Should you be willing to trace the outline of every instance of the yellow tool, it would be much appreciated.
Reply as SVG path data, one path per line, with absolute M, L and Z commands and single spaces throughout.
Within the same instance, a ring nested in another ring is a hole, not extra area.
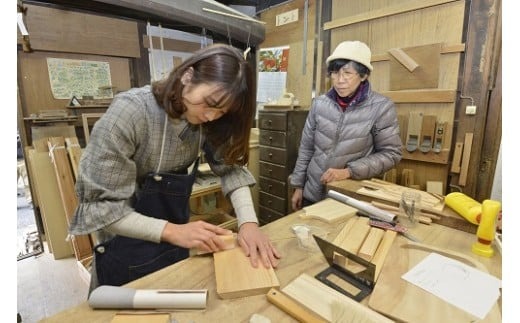
M 472 249 L 474 253 L 482 256 L 489 257 L 493 256 L 494 251 L 491 247 L 491 243 L 494 238 L 496 227 L 495 222 L 501 208 L 501 203 L 497 201 L 491 200 L 484 200 L 482 204 L 482 213 L 480 223 L 477 230 L 477 235 L 478 241 L 473 244 Z
M 472 252 L 478 255 L 488 257 L 493 256 L 494 252 L 491 246 L 496 230 L 496 220 L 501 208 L 501 203 L 494 200 L 484 200 L 482 204 L 462 193 L 458 192 L 449 193 L 445 198 L 445 203 L 451 208 L 470 222 L 478 225 L 477 234 L 477 242 L 474 243 L 472 247 Z

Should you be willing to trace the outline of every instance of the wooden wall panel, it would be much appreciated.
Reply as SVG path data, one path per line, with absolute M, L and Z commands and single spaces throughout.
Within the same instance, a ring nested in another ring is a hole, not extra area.
M 330 53 L 341 42 L 347 40 L 359 40 L 368 44 L 372 51 L 372 56 L 381 57 L 388 53 L 388 49 L 413 47 L 438 43 L 447 44 L 459 44 L 463 38 L 465 1 L 450 1 L 437 5 L 371 19 L 329 29 L 330 33 Z M 407 116 L 411 111 L 421 111 L 425 115 L 436 115 L 438 121 L 447 122 L 448 128 L 445 134 L 443 145 L 445 160 L 451 148 L 451 144 L 457 99 L 449 103 L 432 102 L 428 103 L 396 103 L 397 110 L 399 115 Z M 443 182 L 446 188 L 448 176 L 448 161 L 443 164 L 424 162 L 430 155 L 424 155 L 418 150 L 411 154 L 404 154 L 403 160 L 397 168 L 399 174 L 406 168 L 414 169 L 416 178 L 415 183 L 420 185 L 422 189 L 426 189 L 426 181 L 434 180 Z M 403 1 L 395 0 L 360 0 L 350 1 L 332 0 L 331 21 L 365 14 L 369 17 L 369 13 L 380 12 L 401 6 Z M 461 52 L 440 53 L 438 83 L 435 89 L 457 91 Z M 369 79 L 374 90 L 381 92 L 390 91 L 390 61 L 385 59 L 372 62 L 374 69 Z M 439 156 L 429 151 L 433 160 L 437 160 Z M 415 1 L 416 6 L 422 6 L 421 1 Z
M 266 22 L 266 36 L 264 41 L 260 45 L 260 49 L 264 48 L 284 46 L 290 46 L 289 60 L 287 78 L 287 91 L 293 93 L 302 107 L 310 107 L 313 83 L 314 55 L 315 55 L 314 46 L 316 6 L 316 0 L 309 0 L 307 28 L 306 56 L 303 58 L 304 16 L 304 0 L 293 0 L 264 12 L 260 16 L 260 20 Z M 298 20 L 299 21 L 276 27 L 276 16 L 280 14 L 294 9 L 298 9 Z M 304 71 L 303 66 L 305 66 L 305 74 Z
M 130 88 L 130 74 L 129 59 L 125 58 L 90 55 L 66 53 L 42 52 L 24 53 L 19 51 L 19 59 L 20 73 L 18 80 L 21 84 L 21 91 L 23 91 L 23 114 L 25 118 L 32 114 L 36 114 L 42 110 L 48 110 L 65 109 L 70 100 L 56 99 L 52 95 L 46 58 L 48 57 L 57 58 L 86 60 L 109 62 L 110 66 L 110 70 L 112 85 L 116 87 L 116 91 L 126 90 Z
M 136 21 L 125 20 L 105 17 L 98 15 L 61 10 L 42 6 L 24 4 L 27 9 L 24 21 L 30 36 L 31 49 L 37 50 L 95 54 L 100 55 L 128 57 L 140 57 L 139 38 L 137 25 Z M 18 30 L 18 43 L 21 43 L 21 36 Z

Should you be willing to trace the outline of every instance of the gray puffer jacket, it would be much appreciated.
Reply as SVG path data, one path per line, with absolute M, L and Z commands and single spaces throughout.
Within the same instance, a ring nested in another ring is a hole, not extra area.
M 314 202 L 320 201 L 326 197 L 326 187 L 319 181 L 322 174 L 329 168 L 348 168 L 352 179 L 366 179 L 381 175 L 399 163 L 402 158 L 400 133 L 396 110 L 393 102 L 387 97 L 368 89 L 367 98 L 363 101 L 348 107 L 344 113 L 339 105 L 326 95 L 321 95 L 313 100 L 302 134 L 298 157 L 293 172 L 290 177 L 290 183 L 294 188 L 304 188 L 303 197 Z

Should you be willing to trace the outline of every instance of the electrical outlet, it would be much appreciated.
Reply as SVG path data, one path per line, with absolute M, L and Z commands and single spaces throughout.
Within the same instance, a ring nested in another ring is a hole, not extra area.
M 476 113 L 476 108 L 478 108 L 474 105 L 470 105 L 466 106 L 466 115 L 475 115 Z

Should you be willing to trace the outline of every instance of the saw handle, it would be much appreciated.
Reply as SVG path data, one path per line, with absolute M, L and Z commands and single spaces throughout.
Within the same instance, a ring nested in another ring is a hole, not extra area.
M 316 323 L 327 323 L 328 321 L 322 318 L 316 314 L 312 312 L 304 306 L 285 294 L 277 288 L 271 288 L 267 294 L 268 301 L 275 305 L 290 315 L 294 318 L 301 322 Z

